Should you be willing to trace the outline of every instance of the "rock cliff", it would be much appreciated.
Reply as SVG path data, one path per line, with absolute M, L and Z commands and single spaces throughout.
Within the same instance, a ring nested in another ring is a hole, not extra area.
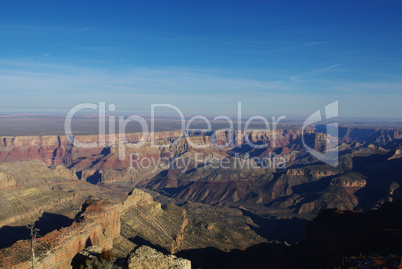
M 96 142 L 98 146 L 93 148 L 81 148 L 73 146 L 66 136 L 32 136 L 0 137 L 0 162 L 10 162 L 24 160 L 40 160 L 48 166 L 62 164 L 69 167 L 74 171 L 78 172 L 89 169 L 102 171 L 127 169 L 130 165 L 130 153 L 139 153 L 140 159 L 144 157 L 157 159 L 175 154 L 180 154 L 190 149 L 192 145 L 182 140 L 174 146 L 169 145 L 177 137 L 181 135 L 182 131 L 173 131 L 171 132 L 158 132 L 148 135 L 146 139 L 148 143 L 152 140 L 157 147 L 151 147 L 147 144 L 137 150 L 125 146 L 128 143 L 136 143 L 143 140 L 142 133 L 132 133 L 124 135 L 126 140 L 120 143 L 118 136 L 107 136 L 89 135 L 77 136 L 73 138 L 84 143 Z M 248 142 L 266 144 L 270 150 L 266 151 L 251 151 L 250 154 L 265 155 L 275 149 L 289 161 L 293 161 L 296 157 L 290 153 L 302 149 L 301 130 L 291 130 L 282 129 L 273 131 L 254 131 L 240 134 L 235 131 L 232 136 L 227 132 L 218 132 L 213 140 L 208 132 L 189 133 L 192 144 L 206 146 L 200 151 L 209 152 L 214 148 L 213 143 L 220 145 L 228 144 L 232 139 L 234 148 L 226 148 L 229 154 L 243 153 L 236 151 L 237 141 L 246 146 Z M 382 145 L 402 137 L 401 130 L 386 130 L 348 128 L 341 132 L 340 142 L 371 143 Z M 322 150 L 327 140 L 325 134 L 317 133 L 309 129 L 305 136 L 305 142 L 310 145 L 316 150 Z M 119 159 L 120 150 L 119 145 L 124 146 L 126 159 L 123 161 Z M 219 152 L 215 147 L 214 151 Z
M 111 249 L 113 246 L 113 240 L 120 235 L 120 216 L 126 212 L 129 208 L 145 205 L 153 201 L 151 196 L 138 190 L 134 190 L 127 200 L 122 204 L 116 204 L 99 200 L 89 200 L 84 203 L 81 211 L 76 217 L 72 225 L 49 233 L 37 239 L 37 255 L 38 259 L 36 268 L 42 269 L 53 268 L 61 268 L 59 269 L 69 268 L 71 261 L 76 254 L 88 246 L 95 245 L 105 249 Z M 12 245 L 11 247 L 0 250 L 1 266 L 6 268 L 27 269 L 31 267 L 30 254 L 30 245 L 29 240 L 21 240 Z

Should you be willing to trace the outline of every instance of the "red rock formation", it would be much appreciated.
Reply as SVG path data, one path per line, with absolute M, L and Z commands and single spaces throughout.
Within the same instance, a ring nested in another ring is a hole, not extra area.
M 41 269 L 53 268 L 54 269 L 59 269 L 69 268 L 71 261 L 75 255 L 81 251 L 86 247 L 92 245 L 96 245 L 104 249 L 111 249 L 113 246 L 113 240 L 119 236 L 120 232 L 120 217 L 128 208 L 145 205 L 153 201 L 150 195 L 135 189 L 123 204 L 112 204 L 104 201 L 94 200 L 89 200 L 85 202 L 81 213 L 77 215 L 76 219 L 71 226 L 54 231 L 43 236 L 37 239 L 37 256 L 39 257 L 36 268 Z M 30 244 L 29 240 L 21 240 L 12 245 L 11 247 L 0 250 L 0 267 L 4 268 L 27 269 L 31 267 L 30 254 Z
M 212 143 L 212 137 L 202 132 L 190 137 L 191 144 L 184 137 L 174 145 L 168 145 L 182 134 L 181 131 L 167 132 L 160 132 L 148 135 L 146 141 L 154 140 L 155 148 L 148 143 L 139 148 L 126 147 L 125 142 L 120 145 L 125 148 L 124 160 L 120 159 L 122 151 L 118 144 L 120 139 L 117 135 L 113 137 L 106 136 L 100 137 L 96 135 L 76 136 L 75 139 L 83 143 L 96 142 L 105 142 L 104 146 L 92 148 L 82 148 L 73 146 L 66 136 L 34 136 L 0 137 L 0 162 L 11 162 L 21 160 L 39 160 L 45 163 L 48 167 L 61 164 L 67 167 L 72 171 L 79 173 L 80 179 L 84 180 L 96 174 L 104 182 L 111 182 L 121 180 L 134 180 L 129 170 L 125 173 L 103 173 L 107 171 L 121 171 L 127 169 L 132 165 L 135 169 L 142 160 L 151 161 L 151 168 L 163 158 L 170 158 L 175 155 L 180 155 L 187 152 L 206 154 L 214 153 L 220 156 L 232 155 L 236 153 L 237 143 L 246 144 L 248 140 L 252 143 L 265 143 L 269 148 L 261 149 L 251 148 L 244 153 L 244 147 L 238 151 L 242 154 L 248 154 L 263 158 L 271 156 L 273 151 L 285 159 L 287 166 L 311 163 L 315 159 L 305 151 L 301 138 L 302 130 L 287 130 L 281 129 L 273 131 L 255 131 L 244 133 L 234 132 L 233 136 L 234 148 L 218 149 Z M 401 131 L 365 129 L 347 129 L 339 140 L 349 142 L 353 139 L 362 142 L 369 141 L 380 144 L 402 137 Z M 304 136 L 304 141 L 316 150 L 321 151 L 325 149 L 327 138 L 325 134 L 312 132 L 309 128 Z M 217 133 L 214 139 L 216 145 L 228 144 L 231 139 L 230 133 L 226 131 Z M 142 133 L 125 134 L 126 143 L 138 143 L 142 138 Z M 199 149 L 192 147 L 191 143 L 204 146 L 206 148 Z M 134 163 L 130 163 L 130 157 L 132 153 L 136 154 Z M 140 174 L 147 174 L 140 170 Z M 113 145 L 109 145 L 110 139 Z

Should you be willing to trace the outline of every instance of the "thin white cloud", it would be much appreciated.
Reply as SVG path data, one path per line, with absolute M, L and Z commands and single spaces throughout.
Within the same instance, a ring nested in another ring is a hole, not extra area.
M 169 103 L 182 107 L 187 113 L 207 111 L 215 111 L 222 113 L 235 109 L 237 101 L 242 101 L 251 114 L 261 113 L 282 114 L 290 113 L 297 114 L 308 114 L 334 100 L 339 100 L 346 115 L 359 115 L 365 106 L 359 102 L 364 95 L 364 103 L 369 104 L 377 110 L 367 111 L 372 114 L 381 111 L 382 115 L 394 115 L 398 107 L 397 102 L 401 102 L 402 83 L 400 79 L 387 79 L 373 82 L 340 80 L 330 76 L 323 78 L 323 74 L 329 75 L 341 65 L 335 64 L 308 72 L 297 77 L 278 80 L 261 80 L 239 76 L 226 70 L 178 68 L 151 68 L 133 67 L 120 70 L 34 62 L 23 59 L 17 61 L 7 60 L 0 60 L 0 106 L 2 110 L 24 108 L 44 110 L 55 107 L 67 110 L 79 103 L 104 101 L 117 104 L 118 108 L 128 111 L 149 110 L 150 103 Z
M 333 65 L 320 69 L 320 71 L 328 71 L 333 69 L 341 65 L 339 64 L 333 64 Z
M 317 42 L 311 42 L 295 46 L 287 47 L 276 49 L 272 50 L 275 51 L 281 51 L 292 50 L 301 49 L 303 48 L 310 47 L 327 43 L 326 41 L 321 41 Z
M 95 92 L 99 93 L 106 92 L 129 92 L 134 94 L 139 92 L 162 93 L 166 92 L 186 94 L 190 95 L 200 91 L 206 94 L 227 93 L 234 94 L 245 91 L 252 93 L 256 93 L 268 91 L 272 92 L 290 89 L 286 82 L 280 81 L 266 81 L 258 80 L 242 77 L 237 77 L 225 75 L 208 70 L 203 71 L 181 68 L 154 68 L 156 69 L 135 67 L 123 70 L 111 70 L 99 68 L 80 67 L 65 65 L 59 65 L 44 63 L 37 63 L 26 61 L 0 61 L 0 92 L 6 92 L 10 90 L 26 91 L 33 90 L 40 92 L 44 92 L 66 94 L 66 92 L 87 92 L 91 93 Z
M 289 77 L 289 78 L 292 82 L 297 83 L 305 82 L 309 80 L 312 80 L 317 81 L 316 75 L 319 74 L 321 75 L 324 72 L 328 72 L 328 71 L 332 72 L 333 71 L 337 71 L 342 72 L 346 70 L 337 69 L 337 67 L 341 66 L 341 64 L 334 64 L 323 68 L 322 68 L 311 70 L 307 72 Z M 319 79 L 317 80 L 321 80 L 323 79 Z

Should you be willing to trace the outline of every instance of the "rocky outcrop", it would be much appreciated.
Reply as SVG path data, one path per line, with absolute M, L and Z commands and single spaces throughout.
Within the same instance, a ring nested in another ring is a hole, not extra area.
M 332 185 L 339 186 L 345 188 L 361 188 L 365 187 L 367 183 L 366 180 L 362 179 L 355 180 L 351 179 L 347 179 L 338 177 L 331 180 L 330 184 Z
M 178 258 L 173 255 L 165 255 L 148 246 L 142 246 L 136 250 L 130 257 L 128 261 L 128 269 L 146 269 L 150 268 L 159 269 L 165 269 L 169 268 L 174 269 L 191 269 L 191 262 L 188 260 L 182 258 Z
M 127 200 L 122 204 L 114 204 L 109 202 L 98 200 L 89 200 L 84 203 L 82 207 L 82 211 L 77 215 L 75 220 L 72 225 L 49 233 L 37 239 L 37 256 L 39 257 L 36 268 L 40 269 L 53 268 L 61 268 L 59 269 L 69 268 L 71 261 L 75 255 L 86 247 L 94 245 L 98 246 L 103 249 L 111 249 L 113 246 L 113 240 L 120 235 L 120 217 L 128 208 L 145 205 L 152 202 L 151 196 L 138 190 L 134 190 Z M 30 268 L 30 245 L 29 240 L 21 240 L 10 247 L 0 250 L 1 266 L 6 268 L 25 269 Z
M 138 189 L 134 189 L 128 196 L 127 198 L 120 207 L 119 209 L 119 213 L 122 214 L 127 213 L 125 212 L 131 208 L 135 208 L 139 206 L 145 206 L 145 205 L 153 203 L 153 199 L 151 195 L 145 192 Z
M 12 175 L 1 172 L 0 173 L 0 189 L 5 190 L 10 189 L 16 187 L 17 187 L 17 182 L 12 176 Z
M 62 177 L 69 178 L 78 179 L 75 173 L 72 171 L 68 169 L 62 165 L 57 165 L 51 169 L 56 172 L 56 173 Z
M 333 167 L 327 166 L 320 169 L 312 169 L 308 167 L 306 168 L 293 169 L 289 169 L 286 171 L 286 175 L 293 176 L 311 176 L 316 179 L 319 179 L 324 177 L 331 176 L 339 174 L 342 170 L 336 169 L 331 168 Z
M 399 148 L 395 150 L 395 154 L 388 159 L 389 160 L 397 159 L 402 158 L 402 149 L 400 148 Z
M 117 205 L 113 205 L 100 201 L 87 201 L 83 206 L 84 210 L 77 218 L 72 226 L 57 230 L 37 239 L 37 256 L 39 257 L 36 268 L 69 268 L 73 257 L 87 246 L 96 245 L 106 249 L 112 248 L 114 239 L 120 234 L 120 223 Z M 2 266 L 9 268 L 28 269 L 31 265 L 29 252 L 30 244 L 28 240 L 19 241 L 9 248 L 0 250 L 0 257 L 2 257 Z
M 123 268 L 138 269 L 169 269 L 167 268 L 176 269 L 191 269 L 191 263 L 188 259 L 179 258 L 173 255 L 166 255 L 148 246 L 140 246 L 133 252 L 128 255 L 125 259 L 127 263 Z M 116 261 L 116 259 L 112 253 L 98 246 L 90 246 L 76 255 L 72 262 L 73 269 L 88 268 L 122 268 Z

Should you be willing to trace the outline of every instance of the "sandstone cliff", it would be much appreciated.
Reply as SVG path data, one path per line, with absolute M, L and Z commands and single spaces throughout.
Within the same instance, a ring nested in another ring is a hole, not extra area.
M 84 143 L 95 142 L 105 142 L 103 146 L 92 148 L 81 148 L 73 146 L 66 136 L 32 136 L 0 137 L 0 162 L 10 162 L 24 160 L 40 160 L 48 166 L 62 164 L 69 167 L 75 172 L 80 172 L 85 170 L 98 171 L 118 170 L 127 169 L 130 165 L 130 153 L 139 153 L 140 160 L 145 157 L 157 159 L 170 156 L 179 155 L 191 149 L 196 152 L 201 152 L 182 139 L 179 143 L 173 146 L 169 146 L 174 139 L 182 134 L 180 130 L 170 132 L 157 132 L 147 136 L 148 143 L 138 149 L 125 148 L 125 161 L 118 159 L 120 153 L 118 136 L 107 136 L 101 137 L 97 135 L 75 136 L 77 140 Z M 192 133 L 190 139 L 193 144 L 206 147 L 200 151 L 205 152 L 221 152 L 213 147 L 213 143 L 220 145 L 228 144 L 232 138 L 235 148 L 226 148 L 229 154 L 235 154 L 238 140 L 241 144 L 246 145 L 248 141 L 254 143 L 263 143 L 269 146 L 267 151 L 251 151 L 249 153 L 264 156 L 276 149 L 276 153 L 282 154 L 289 163 L 295 160 L 295 152 L 302 151 L 301 130 L 289 130 L 282 129 L 273 131 L 255 131 L 244 133 L 239 137 L 239 132 L 234 132 L 232 137 L 228 132 L 218 132 L 212 140 L 209 133 L 202 132 Z M 402 133 L 398 130 L 384 130 L 348 128 L 341 133 L 340 142 L 350 143 L 355 142 L 382 145 L 397 139 L 402 139 Z M 325 146 L 327 139 L 323 133 L 315 133 L 309 128 L 304 141 L 320 152 Z M 125 143 L 135 143 L 141 141 L 142 133 L 132 133 L 125 136 L 127 142 L 120 144 L 125 147 Z M 150 147 L 149 143 L 152 138 L 156 147 Z M 103 178 L 105 181 L 117 179 L 115 175 L 114 179 Z M 87 178 L 84 173 L 83 179 Z
M 59 269 L 69 268 L 72 258 L 79 252 L 88 246 L 95 245 L 105 249 L 111 249 L 113 246 L 113 240 L 120 235 L 120 216 L 126 212 L 129 208 L 145 205 L 153 201 L 151 196 L 138 190 L 134 190 L 127 200 L 122 204 L 115 204 L 104 201 L 96 200 L 89 200 L 84 203 L 82 207 L 82 211 L 77 215 L 75 220 L 71 226 L 56 230 L 37 239 L 37 256 L 39 257 L 36 268 L 42 269 L 55 268 L 61 268 Z M 30 268 L 30 245 L 29 240 L 21 240 L 12 245 L 11 247 L 0 250 L 1 263 L 0 266 L 7 268 L 26 269 Z

